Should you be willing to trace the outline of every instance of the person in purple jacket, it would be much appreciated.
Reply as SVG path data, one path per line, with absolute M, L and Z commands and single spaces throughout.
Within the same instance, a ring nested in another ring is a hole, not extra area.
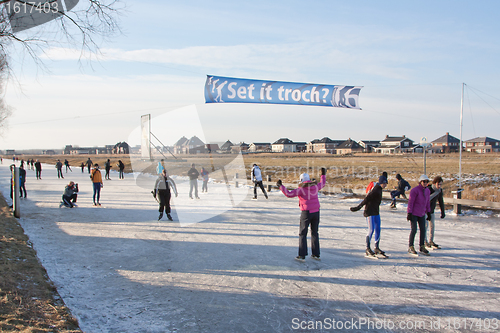
M 410 190 L 407 212 L 407 220 L 409 220 L 411 224 L 411 230 L 409 238 L 409 245 L 408 254 L 417 255 L 414 246 L 414 241 L 417 230 L 417 223 L 420 230 L 420 253 L 426 255 L 430 255 L 424 245 L 426 233 L 425 225 L 426 223 L 426 216 L 430 211 L 430 191 L 427 187 L 429 180 L 428 175 L 421 175 L 419 179 L 419 185 Z
M 300 175 L 300 183 L 298 188 L 290 191 L 283 185 L 281 179 L 277 180 L 277 185 L 286 197 L 299 197 L 299 206 L 301 211 L 299 235 L 299 250 L 298 255 L 295 259 L 299 261 L 304 261 L 308 253 L 307 242 L 307 236 L 309 225 L 311 229 L 311 249 L 312 253 L 311 258 L 316 260 L 320 260 L 320 251 L 318 230 L 320 219 L 320 206 L 318 198 L 318 192 L 326 185 L 326 169 L 321 167 L 321 179 L 319 184 L 315 181 L 311 181 L 309 176 L 306 172 Z

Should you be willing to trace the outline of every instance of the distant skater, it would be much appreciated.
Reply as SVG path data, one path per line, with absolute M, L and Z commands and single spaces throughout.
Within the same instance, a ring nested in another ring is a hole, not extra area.
M 92 170 L 90 178 L 91 178 L 93 185 L 93 205 L 96 206 L 101 206 L 100 201 L 100 195 L 101 189 L 103 186 L 102 176 L 97 163 L 96 163 L 93 170 Z
M 364 214 L 365 215 L 368 227 L 368 234 L 366 237 L 366 251 L 365 253 L 367 257 L 371 257 L 380 256 L 386 258 L 385 252 L 380 249 L 379 245 L 380 241 L 381 229 L 380 207 L 383 189 L 387 186 L 387 178 L 384 176 L 380 176 L 378 181 L 371 191 L 366 196 L 362 202 L 358 205 L 349 209 L 354 212 L 359 210 L 365 205 Z M 373 235 L 375 235 L 375 251 L 372 251 L 371 246 L 371 240 Z
M 190 187 L 189 198 L 193 199 L 192 193 L 194 188 L 195 193 L 195 197 L 196 199 L 200 199 L 198 195 L 198 182 L 199 172 L 195 169 L 195 165 L 194 162 L 191 166 L 191 168 L 188 172 L 187 174 L 188 174 L 190 181 Z
M 37 180 L 41 180 L 41 176 L 42 168 L 40 161 L 37 159 L 35 163 L 36 177 Z
M 110 178 L 110 174 L 111 164 L 110 159 L 106 159 L 108 160 L 105 163 L 105 179 L 107 180 L 111 180 Z
M 82 173 L 84 173 L 85 164 L 83 161 L 80 166 L 81 168 Z
M 66 168 L 66 173 L 68 172 L 68 168 L 72 173 L 72 170 L 70 166 L 69 161 L 66 159 L 65 158 L 64 164 Z
M 407 220 L 409 220 L 411 224 L 411 230 L 409 238 L 409 247 L 408 252 L 413 255 L 417 255 L 414 246 L 414 241 L 417 231 L 417 224 L 420 231 L 420 253 L 426 255 L 430 255 L 424 245 L 426 233 L 425 225 L 426 223 L 426 216 L 430 211 L 430 190 L 426 187 L 430 179 L 425 175 L 421 175 L 419 179 L 419 185 L 415 187 L 410 191 L 407 212 Z
M 26 170 L 25 170 L 23 165 L 21 165 L 19 169 L 20 193 L 20 197 L 24 197 L 25 199 L 27 194 L 25 186 L 26 180 Z
M 90 156 L 86 162 L 86 165 L 88 169 L 88 173 L 90 174 L 91 173 L 91 169 L 93 164 L 92 160 L 90 158 Z
M 58 178 L 62 178 L 64 179 L 63 173 L 62 171 L 62 167 L 63 165 L 59 159 L 58 159 L 55 168 L 56 166 Z
M 119 169 L 119 179 L 124 179 L 124 170 L 125 166 L 123 162 L 120 160 L 118 160 L 118 164 L 117 165 Z
M 159 215 L 158 220 L 161 220 L 163 216 L 163 211 L 165 211 L 168 220 L 172 221 L 170 201 L 171 197 L 171 193 L 170 189 L 172 188 L 176 197 L 178 194 L 177 189 L 175 183 L 172 178 L 169 177 L 166 169 L 163 169 L 162 172 L 156 180 L 155 185 L 153 192 L 153 196 L 156 197 L 159 202 Z
M 202 178 L 203 183 L 202 184 L 202 193 L 205 192 L 205 193 L 208 192 L 208 184 L 209 176 L 208 178 L 209 172 L 203 167 L 202 166 L 200 174 Z
M 435 209 L 438 202 L 439 204 L 441 213 L 440 218 L 442 219 L 446 217 L 442 188 L 443 180 L 441 176 L 437 176 L 433 179 L 432 184 L 427 185 L 430 192 L 430 213 L 428 213 L 426 223 L 426 233 L 425 246 L 429 248 L 436 249 L 442 248 L 434 242 L 435 224 Z M 426 236 L 429 235 L 429 237 Z
M 258 165 L 253 163 L 253 167 L 251 173 L 251 179 L 254 184 L 254 195 L 253 199 L 256 200 L 257 198 L 257 187 L 261 187 L 260 188 L 266 199 L 268 199 L 268 196 L 262 182 L 262 174 L 260 169 Z
M 311 181 L 309 176 L 306 172 L 300 175 L 300 183 L 298 188 L 290 191 L 283 185 L 281 179 L 277 180 L 277 185 L 286 197 L 299 197 L 299 206 L 301 211 L 299 235 L 299 248 L 298 255 L 295 259 L 299 261 L 304 261 L 308 253 L 307 242 L 307 236 L 309 225 L 311 229 L 311 249 L 312 253 L 311 258 L 316 260 L 320 260 L 320 254 L 319 235 L 318 231 L 320 219 L 320 205 L 318 197 L 319 190 L 320 190 L 326 185 L 326 169 L 321 167 L 321 179 L 319 184 Z

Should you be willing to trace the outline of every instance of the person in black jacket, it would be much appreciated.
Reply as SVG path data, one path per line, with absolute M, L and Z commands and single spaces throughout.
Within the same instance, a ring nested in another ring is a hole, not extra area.
M 171 211 L 170 203 L 171 195 L 170 188 L 172 188 L 176 197 L 178 196 L 177 189 L 175 183 L 172 178 L 169 177 L 166 170 L 164 168 L 156 181 L 154 189 L 152 192 L 154 197 L 156 197 L 159 203 L 159 215 L 158 220 L 162 219 L 164 209 L 168 219 L 171 221 L 173 220 L 172 216 L 170 215 Z
M 396 208 L 396 198 L 399 198 L 401 195 L 405 200 L 406 198 L 405 191 L 409 190 L 411 187 L 408 182 L 404 179 L 402 177 L 399 173 L 398 175 L 397 173 L 396 178 L 398 180 L 398 184 L 395 188 L 390 194 L 392 199 L 391 208 Z
M 365 205 L 364 216 L 366 217 L 368 225 L 368 234 L 366 237 L 366 256 L 370 257 L 374 257 L 375 255 L 379 255 L 383 257 L 387 257 L 384 251 L 380 250 L 379 245 L 380 240 L 381 222 L 379 209 L 382 198 L 382 191 L 387 185 L 387 178 L 384 176 L 380 176 L 378 182 L 366 196 L 364 200 L 357 206 L 349 208 L 354 212 L 359 210 Z M 375 252 L 371 250 L 371 240 L 374 233 L 375 235 Z
M 35 163 L 36 176 L 37 180 L 41 180 L 41 174 L 42 168 L 41 164 L 38 159 L 37 159 Z
M 123 162 L 120 160 L 118 160 L 118 164 L 117 165 L 119 169 L 119 179 L 124 179 L 124 170 L 125 166 Z
M 106 163 L 105 161 L 105 179 L 107 180 L 111 180 L 110 177 L 110 170 L 112 166 L 111 165 L 110 159 L 107 159 Z
M 55 167 L 56 167 L 58 175 L 58 178 L 62 178 L 64 179 L 63 173 L 62 170 L 63 165 L 59 159 L 58 159 Z
M 190 182 L 190 187 L 189 196 L 192 200 L 193 199 L 192 195 L 193 189 L 194 187 L 195 193 L 195 197 L 196 199 L 200 199 L 198 195 L 198 187 L 197 180 L 198 182 L 199 173 L 195 168 L 195 164 L 193 163 L 191 168 L 188 172 L 187 175 L 189 176 Z
M 443 180 L 441 176 L 436 176 L 428 187 L 430 191 L 430 211 L 427 215 L 426 224 L 426 230 L 429 230 L 429 239 L 426 232 L 425 242 L 425 246 L 429 248 L 435 249 L 439 249 L 441 248 L 438 244 L 434 243 L 435 219 L 434 211 L 438 202 L 440 207 L 441 213 L 441 218 L 445 218 L 445 211 L 442 187 Z

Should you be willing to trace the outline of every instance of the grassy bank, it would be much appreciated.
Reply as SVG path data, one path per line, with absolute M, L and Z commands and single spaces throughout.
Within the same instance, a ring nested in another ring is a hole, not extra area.
M 0 194 L 0 323 L 0 332 L 81 332 L 76 319 L 74 319 L 58 295 L 56 289 L 49 280 L 45 270 L 37 259 L 36 254 L 22 228 L 12 215 L 3 197 Z

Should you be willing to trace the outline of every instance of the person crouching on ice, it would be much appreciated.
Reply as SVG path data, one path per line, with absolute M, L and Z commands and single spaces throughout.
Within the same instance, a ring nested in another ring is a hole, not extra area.
M 170 187 L 173 189 L 176 197 L 178 196 L 177 189 L 175 183 L 172 178 L 168 176 L 166 169 L 163 169 L 157 180 L 156 180 L 154 189 L 152 192 L 154 197 L 158 198 L 159 206 L 159 215 L 158 220 L 162 220 L 164 209 L 168 219 L 168 220 L 172 221 L 173 219 L 170 213 L 171 213 L 170 200 L 171 196 Z
M 299 206 L 301 211 L 299 235 L 299 250 L 298 255 L 295 259 L 299 261 L 304 261 L 308 253 L 307 244 L 307 236 L 309 224 L 311 228 L 311 248 L 312 252 L 311 259 L 320 260 L 320 251 L 318 230 L 320 219 L 320 206 L 318 198 L 318 193 L 326 184 L 326 168 L 321 168 L 321 179 L 319 184 L 311 181 L 309 175 L 306 173 L 301 174 L 299 188 L 290 191 L 283 185 L 281 180 L 277 180 L 277 185 L 286 197 L 299 197 Z
M 366 257 L 372 257 L 379 255 L 386 258 L 384 251 L 380 250 L 379 245 L 380 238 L 381 222 L 379 210 L 382 198 L 382 190 L 386 187 L 388 182 L 386 176 L 380 176 L 378 182 L 359 205 L 350 208 L 350 210 L 354 212 L 359 210 L 365 205 L 364 216 L 366 217 L 368 225 L 368 234 L 366 237 Z M 375 232 L 375 252 L 372 251 L 370 246 L 372 237 Z
M 76 206 L 77 196 L 78 191 L 79 193 L 78 184 L 76 184 L 72 181 L 70 181 L 69 184 L 65 186 L 64 192 L 62 196 L 62 202 L 60 206 L 61 207 L 63 205 L 69 208 L 72 208 Z

